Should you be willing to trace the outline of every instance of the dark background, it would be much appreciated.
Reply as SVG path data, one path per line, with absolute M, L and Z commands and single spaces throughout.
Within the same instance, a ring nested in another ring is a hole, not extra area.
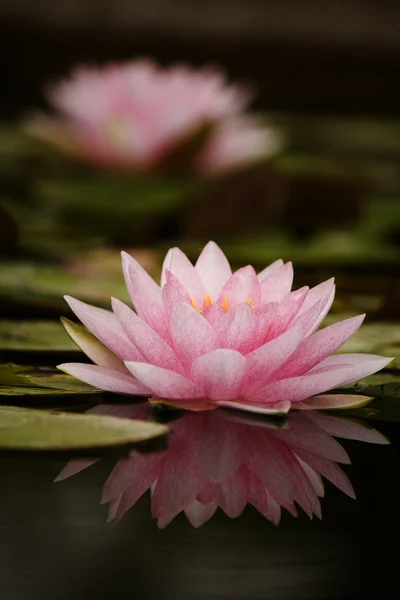
M 0 117 L 16 117 L 25 107 L 40 105 L 42 87 L 48 80 L 65 75 L 75 63 L 127 59 L 137 55 L 151 55 L 166 63 L 180 59 L 195 64 L 215 62 L 225 65 L 233 79 L 244 79 L 255 83 L 259 92 L 258 105 L 269 110 L 314 113 L 398 115 L 400 103 L 398 77 L 400 61 L 400 3 L 396 0 L 341 0 L 321 2 L 309 0 L 151 0 L 140 2 L 133 0 L 20 0 L 1 1 L 0 69 L 2 76 L 2 92 L 0 100 Z

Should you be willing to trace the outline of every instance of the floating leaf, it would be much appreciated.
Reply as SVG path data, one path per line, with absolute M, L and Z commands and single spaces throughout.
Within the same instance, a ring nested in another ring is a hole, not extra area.
M 24 321 L 0 320 L 0 351 L 59 351 L 76 351 L 77 347 L 66 333 L 63 327 L 58 322 L 50 321 Z
M 89 414 L 85 415 L 28 409 L 7 406 L 0 408 L 0 451 L 38 451 L 65 452 L 86 456 L 99 453 L 103 454 L 106 449 L 122 450 L 138 444 L 143 444 L 154 438 L 159 438 L 165 435 L 168 430 L 166 426 L 158 423 Z
M 344 393 L 348 393 L 349 389 L 353 393 L 371 396 L 375 399 L 366 406 L 355 409 L 346 409 L 346 416 L 352 416 L 364 419 L 373 419 L 396 422 L 400 422 L 400 376 L 389 372 L 382 372 L 345 386 L 338 391 Z
M 50 397 L 83 396 L 100 394 L 101 391 L 89 385 L 66 374 L 60 372 L 55 369 L 15 365 L 11 364 L 0 364 L 0 398 L 8 397 L 43 396 Z

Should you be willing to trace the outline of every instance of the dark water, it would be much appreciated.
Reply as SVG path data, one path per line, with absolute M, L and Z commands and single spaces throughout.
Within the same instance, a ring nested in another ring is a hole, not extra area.
M 326 598 L 384 597 L 398 586 L 398 557 L 397 542 L 400 532 L 398 485 L 399 473 L 399 432 L 395 426 L 373 424 L 392 439 L 391 446 L 344 439 L 339 442 L 350 456 L 352 465 L 342 465 L 357 494 L 356 501 L 329 483 L 325 482 L 325 497 L 321 499 L 322 519 L 311 519 L 300 509 L 297 519 L 283 509 L 280 525 L 276 526 L 249 504 L 238 518 L 228 518 L 220 508 L 202 527 L 194 528 L 182 512 L 163 529 L 159 529 L 151 513 L 151 500 L 149 490 L 126 512 L 119 523 L 106 523 L 108 508 L 99 504 L 102 489 L 116 462 L 108 458 L 62 482 L 52 483 L 66 462 L 55 458 L 1 458 L 0 535 L 0 597 L 5 600 L 123 599 L 165 598 L 175 600 L 239 599 L 244 600 Z M 244 453 L 257 437 L 272 440 L 276 430 L 252 424 L 244 424 L 237 442 Z M 177 457 L 182 463 L 199 439 L 198 419 L 185 424 L 186 454 L 178 428 Z M 213 470 L 216 464 L 221 466 L 221 452 L 229 447 L 220 429 L 207 447 L 210 452 L 210 460 L 203 468 Z M 164 469 L 172 486 L 175 474 L 182 478 L 182 466 L 170 461 Z M 172 497 L 171 503 L 183 490 L 178 486 Z M 316 447 L 315 454 L 325 450 Z

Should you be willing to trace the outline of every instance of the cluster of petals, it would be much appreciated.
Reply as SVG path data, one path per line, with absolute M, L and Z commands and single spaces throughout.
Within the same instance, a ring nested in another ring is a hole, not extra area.
M 281 147 L 281 139 L 275 131 L 242 113 L 251 100 L 247 91 L 238 86 L 228 84 L 223 72 L 215 68 L 193 69 L 181 64 L 162 68 L 148 58 L 97 68 L 81 67 L 76 69 L 69 78 L 49 90 L 49 99 L 59 115 L 54 118 L 40 118 L 33 120 L 29 127 L 32 132 L 98 165 L 137 170 L 150 169 L 160 164 L 168 156 L 206 128 L 210 132 L 194 157 L 192 167 L 198 171 L 211 172 L 222 170 L 275 153 Z
M 278 260 L 257 274 L 252 266 L 246 266 L 233 273 L 225 255 L 214 242 L 208 242 L 194 266 L 179 248 L 169 250 L 164 261 L 160 286 L 134 259 L 124 252 L 122 258 L 125 280 L 135 311 L 117 299 L 112 300 L 112 312 L 92 306 L 70 297 L 65 297 L 72 310 L 93 336 L 67 326 L 69 334 L 96 365 L 75 363 L 60 365 L 61 369 L 102 390 L 125 394 L 142 395 L 164 400 L 190 410 L 205 410 L 225 406 L 268 414 L 288 412 L 290 408 L 343 408 L 366 402 L 362 397 L 323 393 L 367 376 L 383 368 L 392 359 L 370 354 L 333 354 L 355 334 L 364 319 L 364 315 L 353 317 L 318 330 L 333 302 L 335 290 L 333 279 L 311 288 L 305 287 L 292 292 L 293 276 L 292 264 Z
M 170 424 L 170 443 L 167 451 L 145 455 L 135 452 L 117 463 L 103 487 L 102 502 L 109 503 L 109 520 L 119 521 L 146 491 L 150 490 L 152 514 L 160 528 L 164 527 L 183 511 L 193 527 L 199 527 L 209 520 L 219 506 L 229 518 L 237 518 L 248 504 L 253 505 L 262 515 L 275 524 L 280 523 L 282 507 L 296 517 L 298 505 L 311 519 L 315 515 L 321 519 L 320 498 L 324 496 L 323 476 L 351 498 L 355 497 L 352 485 L 338 463 L 350 463 L 349 455 L 333 436 L 385 445 L 388 441 L 375 430 L 345 419 L 316 412 L 299 412 L 291 414 L 284 429 L 273 428 L 266 420 L 248 421 L 230 411 L 211 411 L 200 413 L 189 413 Z M 146 405 L 103 406 L 99 412 L 128 417 L 146 418 Z M 57 478 L 59 482 L 92 465 L 95 460 L 75 460 L 69 462 Z

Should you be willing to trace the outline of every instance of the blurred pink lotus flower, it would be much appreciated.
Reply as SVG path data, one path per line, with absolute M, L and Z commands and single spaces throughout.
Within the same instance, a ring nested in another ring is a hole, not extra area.
M 281 137 L 271 128 L 242 116 L 250 101 L 250 96 L 246 90 L 238 86 L 228 84 L 223 72 L 214 68 L 196 70 L 180 64 L 163 68 L 147 58 L 116 65 L 111 65 L 101 68 L 78 68 L 72 74 L 71 78 L 51 88 L 47 94 L 59 117 L 35 117 L 26 127 L 31 133 L 95 164 L 107 167 L 134 170 L 144 170 L 156 167 L 176 150 L 200 135 L 202 141 L 192 166 L 203 172 L 213 172 L 233 167 L 266 157 L 280 150 L 282 143 Z
M 390 358 L 367 354 L 349 354 L 333 355 L 359 328 L 365 315 L 350 318 L 317 331 L 332 305 L 335 291 L 333 278 L 311 289 L 306 287 L 292 292 L 293 264 L 278 260 L 257 274 L 252 266 L 246 266 L 233 273 L 225 255 L 214 242 L 208 242 L 194 266 L 179 248 L 169 249 L 163 264 L 160 287 L 129 254 L 122 253 L 123 270 L 128 290 L 136 312 L 118 300 L 112 299 L 113 312 L 97 308 L 67 296 L 66 300 L 75 314 L 97 339 L 78 332 L 67 323 L 67 332 L 96 365 L 74 363 L 59 365 L 60 369 L 102 390 L 126 394 L 151 396 L 154 402 L 160 399 L 189 410 L 206 410 L 227 406 L 265 414 L 286 413 L 291 408 L 343 408 L 365 404 L 368 399 L 359 396 L 323 395 L 326 391 L 355 381 L 378 371 L 390 362 Z
M 389 443 L 380 433 L 361 424 L 336 417 L 315 412 L 291 414 L 283 429 L 273 428 L 272 424 L 264 419 L 250 422 L 228 411 L 214 411 L 187 415 L 171 423 L 170 445 L 167 451 L 146 455 L 133 452 L 130 457 L 119 461 L 105 483 L 102 494 L 102 503 L 109 503 L 109 520 L 119 521 L 147 490 L 151 491 L 152 514 L 160 528 L 165 527 L 183 510 L 193 527 L 199 527 L 211 518 L 219 506 L 229 518 L 237 518 L 248 504 L 253 505 L 262 515 L 275 524 L 280 522 L 282 508 L 297 516 L 296 503 L 311 518 L 315 515 L 321 519 L 320 497 L 324 496 L 323 476 L 350 497 L 356 498 L 351 483 L 337 463 L 351 463 L 345 449 L 331 436 L 379 444 Z M 55 480 L 61 481 L 91 465 L 95 461 L 71 460 Z M 123 407 L 125 417 L 130 409 Z M 137 404 L 133 416 L 137 417 Z

